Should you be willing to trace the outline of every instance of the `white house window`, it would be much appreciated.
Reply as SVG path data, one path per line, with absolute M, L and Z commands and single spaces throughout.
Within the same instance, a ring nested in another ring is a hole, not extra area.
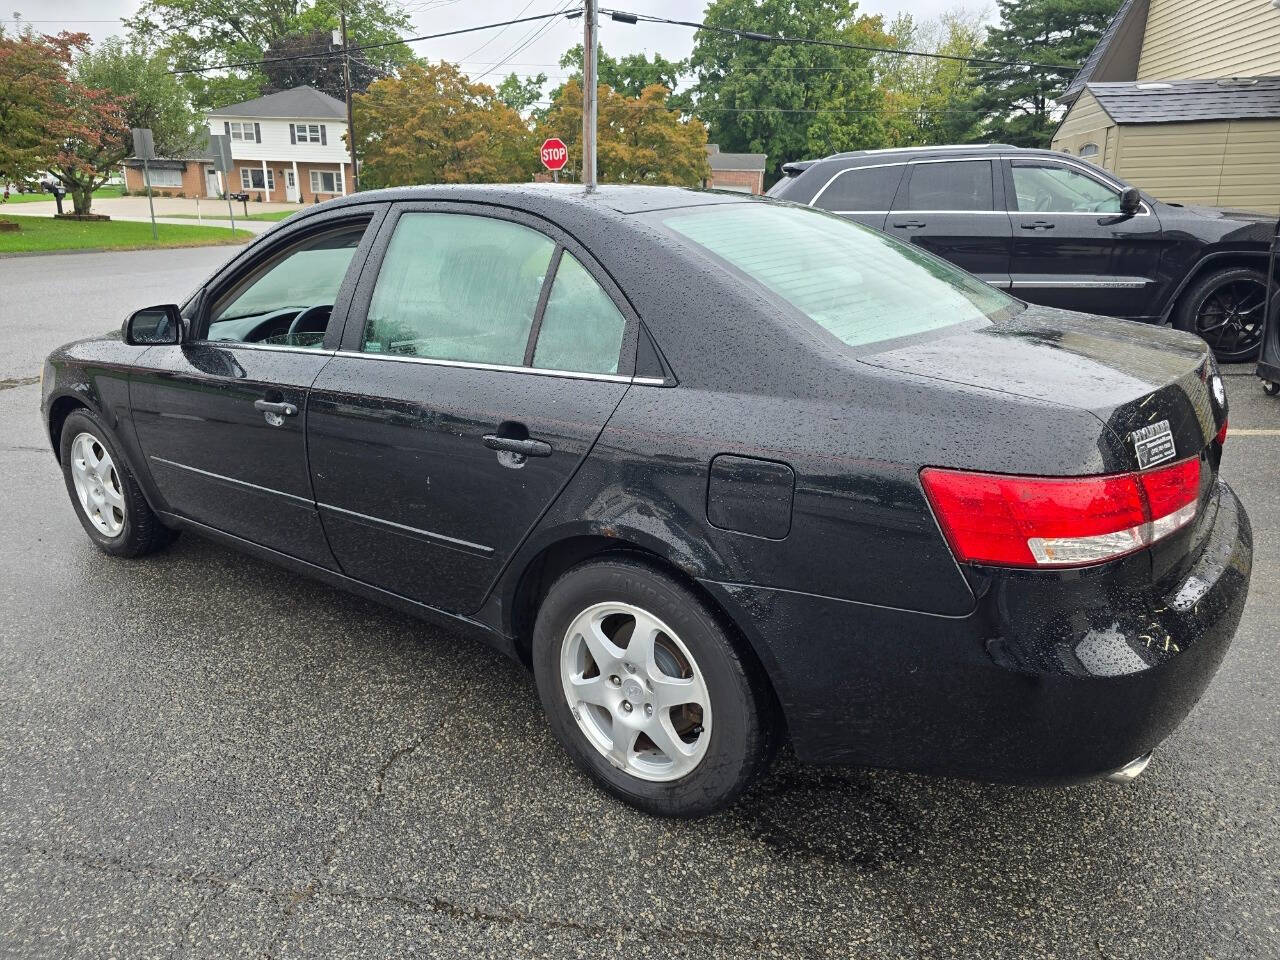
M 145 175 L 152 187 L 180 188 L 182 184 L 182 171 L 177 169 L 160 168 L 162 169 L 148 168 Z
M 252 123 L 246 123 L 230 122 L 228 125 L 231 140 L 252 142 L 256 141 L 254 126 Z
M 311 190 L 313 194 L 338 194 L 343 193 L 343 179 L 340 171 L 331 171 L 311 170 L 310 175 Z
M 1095 143 L 1085 143 L 1080 147 L 1079 156 L 1085 158 L 1096 157 L 1099 153 L 1099 146 Z
M 263 169 L 259 168 L 240 167 L 240 173 L 242 190 L 260 190 L 264 189 Z M 274 190 L 274 171 L 269 168 L 266 172 L 266 189 Z
M 322 132 L 322 126 L 318 124 L 295 123 L 293 126 L 296 142 L 301 143 L 309 142 L 322 143 L 324 139 Z

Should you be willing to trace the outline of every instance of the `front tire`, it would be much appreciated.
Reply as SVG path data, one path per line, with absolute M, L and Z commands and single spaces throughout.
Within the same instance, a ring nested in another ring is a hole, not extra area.
M 1262 342 L 1267 286 L 1265 274 L 1247 267 L 1236 267 L 1216 271 L 1193 283 L 1180 299 L 1174 313 L 1173 324 L 1178 329 L 1197 334 L 1209 344 L 1220 363 L 1251 361 L 1257 357 Z
M 676 817 L 699 817 L 728 807 L 768 766 L 776 746 L 773 700 L 756 664 L 745 657 L 714 613 L 687 587 L 644 563 L 620 558 L 590 562 L 567 572 L 554 583 L 539 609 L 533 639 L 534 671 L 540 696 L 554 735 L 578 766 L 616 797 L 653 814 Z
M 150 508 L 114 436 L 96 415 L 86 410 L 77 410 L 66 417 L 60 438 L 60 457 L 66 486 L 78 518 L 90 538 L 104 552 L 112 556 L 131 557 L 153 552 L 168 543 L 174 537 Z

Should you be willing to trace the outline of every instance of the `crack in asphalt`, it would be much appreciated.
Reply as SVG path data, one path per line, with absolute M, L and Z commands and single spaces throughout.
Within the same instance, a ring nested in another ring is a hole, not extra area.
M 5 390 L 23 386 L 31 385 L 39 382 L 41 378 L 37 375 L 32 377 L 12 378 L 4 378 L 0 379 L 0 390 Z

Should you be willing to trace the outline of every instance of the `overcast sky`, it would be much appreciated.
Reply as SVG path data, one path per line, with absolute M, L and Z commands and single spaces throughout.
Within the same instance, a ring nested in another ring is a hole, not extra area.
M 523 75 L 546 73 L 551 81 L 564 78 L 557 62 L 563 51 L 582 40 L 581 20 L 569 21 L 556 20 L 547 24 L 532 23 L 412 44 L 418 56 L 459 62 L 470 76 L 495 83 L 511 71 Z M 142 0 L 47 0 L 37 3 L 26 0 L 0 0 L 6 27 L 12 26 L 11 11 L 15 11 L 43 33 L 70 30 L 89 32 L 96 41 L 123 31 L 118 18 L 134 14 Z M 491 22 L 555 10 L 562 6 L 581 6 L 576 0 L 406 0 L 418 34 L 436 33 Z M 625 25 L 602 18 L 601 43 L 613 56 L 632 52 L 659 53 L 672 60 L 684 57 L 691 52 L 693 31 L 688 28 L 653 24 Z M 689 0 L 608 0 L 604 5 L 636 12 L 696 21 L 707 4 Z M 963 0 L 861 0 L 860 12 L 890 16 L 905 8 L 923 19 L 960 5 Z M 970 0 L 965 6 L 981 10 L 984 4 Z

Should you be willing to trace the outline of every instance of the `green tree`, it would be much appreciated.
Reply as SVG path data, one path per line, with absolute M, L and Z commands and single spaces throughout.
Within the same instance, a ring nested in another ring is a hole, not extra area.
M 642 53 L 628 54 L 616 60 L 601 48 L 597 53 L 598 82 L 607 85 L 627 97 L 638 98 L 647 87 L 658 85 L 668 89 L 667 105 L 672 108 L 687 111 L 692 100 L 688 94 L 672 93 L 689 71 L 689 60 L 671 61 L 655 52 L 651 59 Z M 560 67 L 573 70 L 568 80 L 582 85 L 583 45 L 579 43 L 564 53 L 559 60 Z
M 234 0 L 146 0 L 134 16 L 123 21 L 133 37 L 145 45 L 161 50 L 180 69 L 193 69 L 265 59 L 263 52 L 290 42 L 289 37 L 331 31 L 339 26 L 339 10 L 346 6 L 349 38 L 352 46 L 381 43 L 398 39 L 410 29 L 410 20 L 399 0 L 254 0 L 251 4 Z M 258 97 L 271 85 L 261 67 L 247 67 L 210 74 L 187 74 L 183 79 L 197 108 L 211 108 Z M 360 52 L 358 57 L 379 72 L 388 72 L 415 59 L 407 46 L 398 44 Z
M 0 193 L 9 183 L 28 181 L 54 161 L 74 118 L 66 94 L 70 86 L 69 69 L 74 52 L 88 46 L 88 35 L 63 33 L 55 36 L 40 35 L 28 30 L 12 35 L 0 30 Z
M 791 44 L 751 40 L 711 31 L 697 32 L 690 63 L 696 75 L 694 111 L 708 123 L 711 138 L 726 151 L 766 153 L 770 181 L 782 162 L 843 150 L 885 146 L 891 137 L 884 118 L 884 93 L 877 80 L 876 61 L 871 52 L 805 44 Z M 712 0 L 703 19 L 707 24 L 799 38 L 828 40 L 867 45 L 886 45 L 891 39 L 884 32 L 881 17 L 860 16 L 853 0 L 758 0 Z
M 528 182 L 538 161 L 532 134 L 518 113 L 502 101 L 491 87 L 469 81 L 453 64 L 413 62 L 397 74 L 373 82 L 366 93 L 354 97 L 359 154 L 362 158 L 361 183 L 368 188 L 423 183 Z
M 979 134 L 980 117 L 974 108 L 973 100 L 977 92 L 976 72 L 972 65 L 963 61 L 904 55 L 884 55 L 880 81 L 885 89 L 887 123 L 894 147 L 968 142 Z M 985 31 L 983 14 L 957 9 L 933 19 L 917 20 L 910 14 L 900 14 L 888 27 L 895 48 L 942 54 L 955 57 L 973 57 L 983 42 Z
M 709 176 L 706 129 L 700 121 L 683 117 L 679 111 L 668 106 L 668 89 L 656 83 L 644 88 L 637 97 L 627 96 L 603 83 L 598 88 L 597 145 L 597 172 L 599 181 L 610 183 L 667 184 L 698 186 Z M 581 83 L 570 80 L 557 91 L 554 101 L 539 125 L 536 140 L 556 135 L 564 141 L 569 151 L 567 170 L 582 170 L 581 137 L 583 98 Z
M 978 81 L 981 89 L 973 104 L 986 119 L 982 132 L 989 138 L 1025 147 L 1048 147 L 1056 122 L 1054 115 L 1055 101 L 1064 91 L 1076 68 L 1080 67 L 1098 42 L 1122 0 L 999 0 L 1000 25 L 989 30 L 980 56 L 1006 61 L 1027 61 L 1061 65 L 1072 69 L 1050 70 L 1021 66 L 992 65 L 979 70 Z
M 527 77 L 522 80 L 517 74 L 511 72 L 499 85 L 496 91 L 497 97 L 509 107 L 521 114 L 537 105 L 543 95 L 543 89 L 547 81 L 547 74 L 539 72 L 536 76 Z
M 73 66 L 74 83 L 68 87 L 67 96 L 77 116 L 77 125 L 68 131 L 63 148 L 49 170 L 67 187 L 77 213 L 90 213 L 92 191 L 106 181 L 132 151 L 130 127 L 146 127 L 152 129 L 158 156 L 180 157 L 196 146 L 201 116 L 191 109 L 184 90 L 162 59 L 113 37 L 95 49 L 78 55 Z
M 309 86 L 338 99 L 344 99 L 345 93 L 342 58 L 338 56 L 315 56 L 341 50 L 332 44 L 332 31 L 322 28 L 299 30 L 283 36 L 267 49 L 261 59 L 272 61 L 262 65 L 260 69 L 265 79 L 262 92 L 267 94 L 302 86 Z M 382 75 L 382 69 L 368 61 L 363 53 L 357 53 L 350 58 L 350 79 L 353 92 L 363 92 L 373 80 Z

